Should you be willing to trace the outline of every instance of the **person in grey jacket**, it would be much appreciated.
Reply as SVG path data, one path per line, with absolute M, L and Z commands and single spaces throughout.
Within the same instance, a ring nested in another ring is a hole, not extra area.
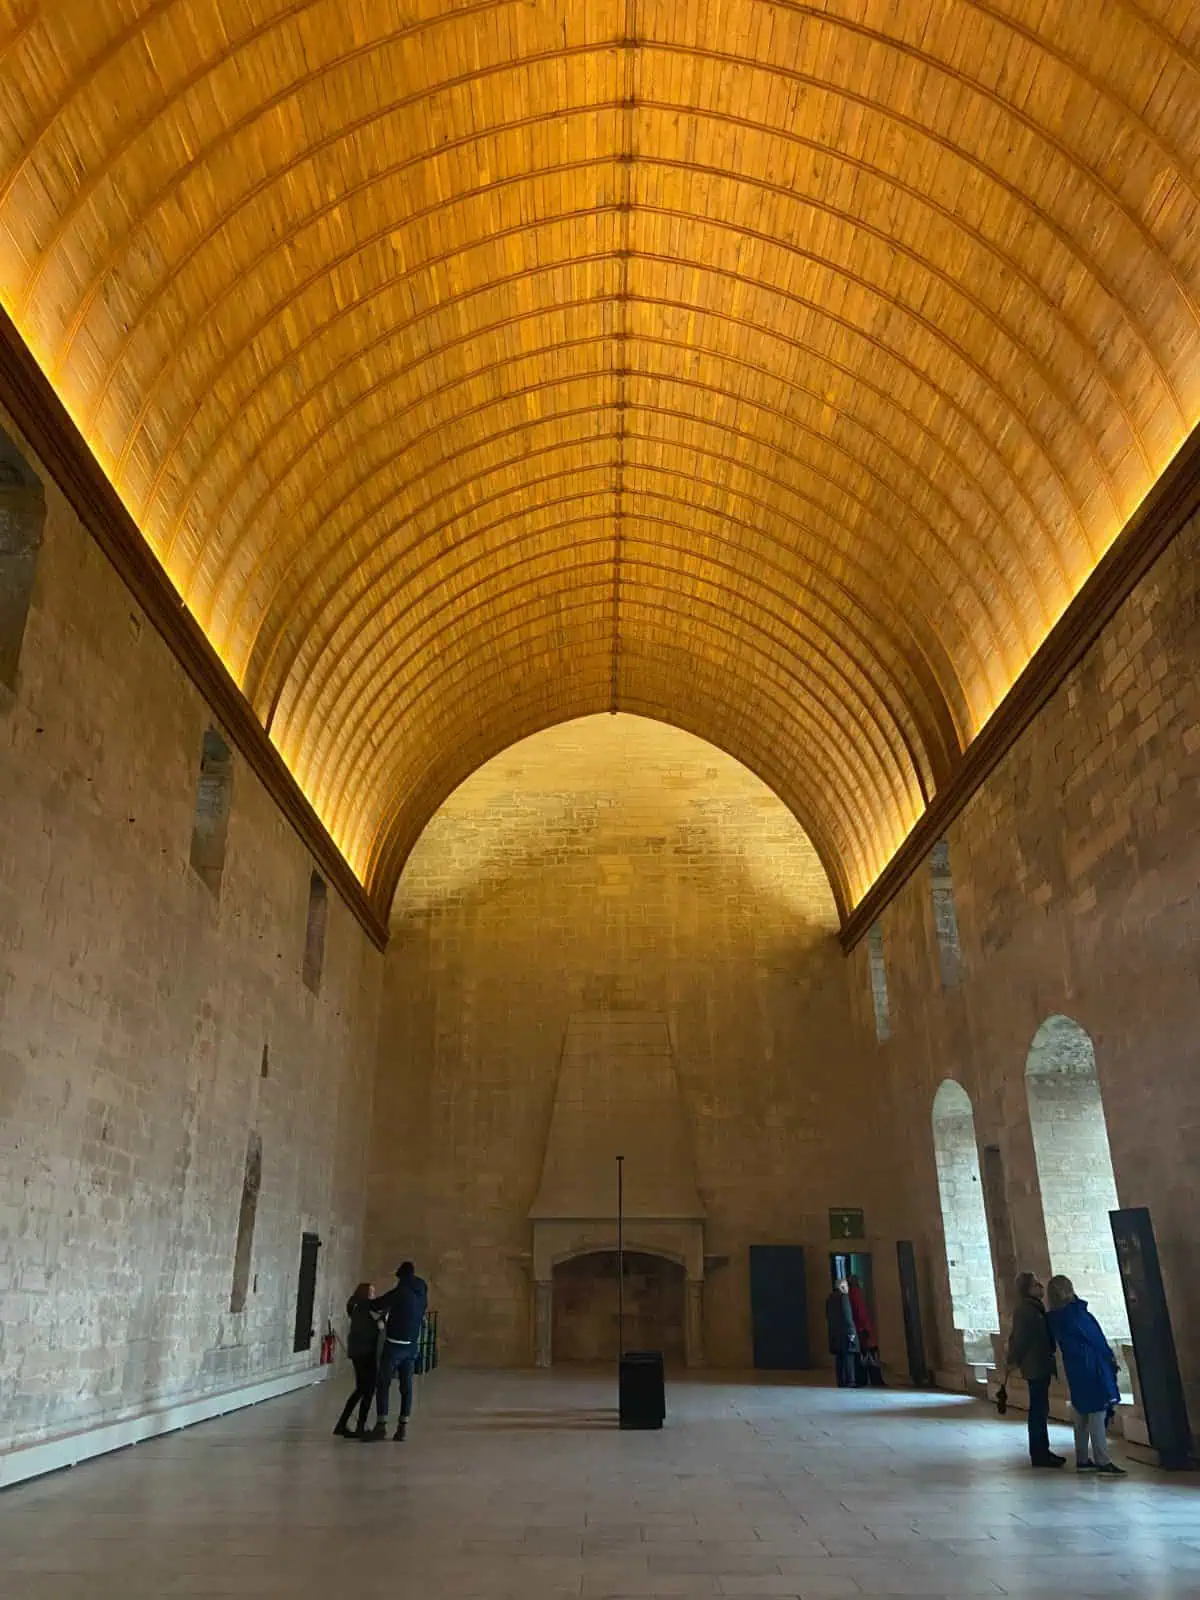
M 1044 1303 L 1045 1287 L 1033 1272 L 1022 1272 L 1016 1279 L 1017 1298 L 1007 1350 L 1007 1371 L 1016 1368 L 1026 1380 L 1029 1394 L 1028 1431 L 1030 1462 L 1034 1468 L 1057 1468 L 1064 1466 L 1065 1458 L 1051 1451 L 1048 1431 L 1050 1383 L 1057 1374 L 1054 1343 Z

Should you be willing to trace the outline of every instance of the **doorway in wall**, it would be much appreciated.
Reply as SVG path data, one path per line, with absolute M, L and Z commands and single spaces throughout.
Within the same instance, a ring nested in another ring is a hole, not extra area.
M 876 1307 L 873 1280 L 872 1255 L 867 1252 L 830 1252 L 831 1287 L 835 1287 L 842 1278 L 857 1277 L 862 1288 L 873 1322 L 876 1320 Z
M 749 1254 L 751 1323 L 753 1362 L 756 1370 L 777 1371 L 806 1370 L 812 1365 L 808 1329 L 805 1253 L 801 1245 L 751 1244 Z

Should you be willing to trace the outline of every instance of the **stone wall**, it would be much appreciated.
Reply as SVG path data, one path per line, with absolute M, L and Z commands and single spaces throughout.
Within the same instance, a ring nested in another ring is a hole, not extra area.
M 990 1146 L 1009 1216 L 999 1220 L 1018 1263 L 1044 1273 L 1051 1268 L 1027 1096 L 1026 1062 L 1036 1034 L 1048 1017 L 1070 1017 L 1092 1040 L 1119 1202 L 1151 1208 L 1194 1425 L 1200 1427 L 1200 1276 L 1196 1272 L 1197 1196 L 1200 1189 L 1200 972 L 1195 955 L 1200 941 L 1200 524 L 1194 523 L 1170 548 L 947 834 L 962 956 L 957 986 L 942 988 L 928 872 L 916 873 L 880 919 L 889 990 L 890 1042 L 876 1043 L 866 940 L 853 953 L 853 987 L 859 1037 L 887 1079 L 895 1144 L 893 1229 L 918 1239 L 935 1291 L 929 1317 L 945 1357 L 953 1345 L 931 1126 L 933 1099 L 942 1079 L 958 1079 L 971 1097 L 981 1151 Z M 1056 1139 L 1066 1181 L 1077 1162 L 1075 1194 L 1087 1194 L 1098 1151 L 1094 1128 L 1077 1140 Z M 898 1360 L 903 1350 L 892 1275 L 876 1278 L 892 1292 L 881 1307 L 885 1345 Z
M 304 848 L 236 754 L 225 863 L 216 896 L 188 863 L 206 707 L 51 482 L 46 484 L 46 528 L 13 692 L 0 687 L 0 1180 L 0 1446 L 34 1440 L 316 1361 L 318 1350 L 293 1356 L 293 1324 L 301 1232 L 312 1229 L 323 1239 L 317 1295 L 318 1330 L 359 1270 L 364 1147 L 368 1128 L 381 960 L 345 906 L 331 893 L 320 995 L 300 981 L 311 863 Z M 262 1172 L 245 1311 L 230 1314 L 235 1242 L 250 1131 L 262 1137 Z
M 386 964 L 368 1213 L 368 1266 L 381 1277 L 411 1252 L 429 1274 L 447 1358 L 458 1362 L 524 1364 L 532 1359 L 529 1209 L 537 1192 L 561 1052 L 571 1016 L 608 1010 L 666 1013 L 706 1220 L 706 1250 L 716 1258 L 705 1287 L 707 1355 L 715 1365 L 749 1364 L 748 1247 L 751 1242 L 809 1244 L 813 1339 L 823 1351 L 821 1296 L 828 1290 L 828 1207 L 871 1204 L 871 1093 L 857 1073 L 846 980 L 830 889 L 812 847 L 784 807 L 743 768 L 687 734 L 623 715 L 591 718 L 534 737 L 493 761 L 459 789 L 425 832 L 400 882 Z M 663 1158 L 651 1128 L 631 1127 L 626 1167 Z
M 623 1321 L 625 1350 L 660 1350 L 669 1366 L 683 1367 L 685 1355 L 685 1280 L 683 1267 L 662 1257 L 627 1251 L 624 1257 L 622 1291 L 618 1296 L 618 1259 L 615 1251 L 575 1257 L 559 1265 L 554 1272 L 552 1314 L 554 1364 L 598 1364 L 614 1362 L 620 1341 L 619 1330 Z

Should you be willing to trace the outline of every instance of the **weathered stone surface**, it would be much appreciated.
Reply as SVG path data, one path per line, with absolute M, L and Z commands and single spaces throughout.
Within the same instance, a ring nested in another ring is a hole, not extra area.
M 934 1314 L 941 1344 L 950 1346 L 951 1328 L 931 1129 L 933 1097 L 942 1079 L 957 1078 L 972 1097 L 979 1147 L 995 1147 L 1017 1261 L 1045 1273 L 1051 1267 L 1026 1087 L 1026 1062 L 1039 1027 L 1053 1015 L 1071 1018 L 1093 1042 L 1119 1202 L 1151 1208 L 1194 1425 L 1200 1421 L 1200 1285 L 1195 1268 L 1197 1191 L 1200 1186 L 1200 1074 L 1195 1066 L 1200 1019 L 1200 795 L 1200 522 L 1178 538 L 948 833 L 962 954 L 959 986 L 948 993 L 941 987 L 928 873 L 917 873 L 882 917 L 892 1039 L 876 1043 L 866 940 L 852 957 L 857 1032 L 888 1092 L 894 1232 L 918 1238 L 937 1293 Z M 1079 1162 L 1073 1193 L 1086 1194 L 1097 1147 L 1082 1135 L 1075 1145 L 1060 1140 L 1059 1186 L 1071 1191 L 1069 1163 Z M 884 1274 L 883 1338 L 898 1360 L 904 1347 L 892 1276 Z
M 705 1282 L 706 1350 L 713 1364 L 746 1364 L 750 1359 L 747 1248 L 752 1241 L 808 1243 L 814 1338 L 822 1350 L 820 1300 L 828 1286 L 828 1207 L 871 1203 L 869 1158 L 856 1129 L 870 1109 L 869 1081 L 860 1078 L 831 893 L 811 845 L 781 804 L 743 768 L 690 736 L 632 717 L 573 723 L 519 745 L 465 783 L 426 831 L 401 882 L 387 961 L 368 1216 L 368 1262 L 381 1275 L 414 1251 L 429 1271 L 449 1359 L 479 1363 L 532 1361 L 529 1209 L 538 1189 L 560 1058 L 573 1014 L 665 1012 L 704 1207 L 706 1250 L 730 1259 Z M 652 1128 L 630 1122 L 628 1161 L 662 1159 Z
M 1093 1043 L 1118 1200 L 1153 1212 L 1194 1420 L 1200 1416 L 1200 1296 L 1193 1264 L 1197 1181 L 1200 880 L 1199 524 L 1170 550 L 947 834 L 959 956 L 948 972 L 936 934 L 949 928 L 946 875 L 916 874 L 880 920 L 889 1039 L 879 1043 L 866 942 L 843 963 L 820 862 L 789 815 L 745 770 L 685 735 L 625 717 L 570 725 L 516 747 L 470 780 L 438 815 L 414 852 L 395 907 L 393 950 L 380 962 L 346 909 L 331 896 L 319 994 L 301 982 L 311 861 L 240 761 L 217 891 L 188 865 L 205 707 L 49 484 L 45 537 L 13 691 L 0 698 L 0 1412 L 4 1445 L 313 1360 L 291 1353 L 300 1232 L 323 1237 L 318 1323 L 367 1266 L 382 1278 L 408 1253 L 430 1274 L 449 1360 L 526 1363 L 533 1357 L 530 1231 L 560 1057 L 572 1015 L 666 1015 L 711 1256 L 704 1288 L 704 1342 L 715 1365 L 749 1360 L 747 1249 L 752 1242 L 805 1243 L 817 1352 L 831 1206 L 865 1206 L 885 1355 L 903 1364 L 894 1241 L 918 1243 L 932 1361 L 946 1368 L 956 1355 L 931 1122 L 936 1088 L 951 1077 L 970 1095 L 994 1261 L 1051 1269 L 1042 1200 L 1075 1211 L 1059 1234 L 1081 1288 L 1114 1321 L 1112 1293 L 1085 1280 L 1104 1255 L 1098 1123 L 1076 1124 L 1071 1072 L 1053 1070 L 1035 1096 L 1056 1182 L 1040 1182 L 1025 1071 L 1030 1048 L 1047 1018 L 1071 1018 Z M 245 1312 L 229 1312 L 241 1191 L 251 1133 L 262 1138 L 262 1175 Z M 369 1232 L 359 1236 L 364 1166 L 369 1169 Z M 653 1126 L 629 1147 L 654 1152 Z M 988 1270 L 976 1238 L 969 1269 Z
M 188 863 L 206 708 L 53 486 L 47 485 L 47 519 L 15 695 L 0 691 L 0 1200 L 0 1446 L 32 1439 L 317 1359 L 291 1353 L 301 1231 L 322 1236 L 317 1331 L 359 1267 L 362 1161 L 368 1122 L 380 960 L 348 911 L 332 898 L 320 996 L 300 982 L 310 859 L 244 764 L 237 761 L 225 864 L 217 898 Z M 262 1137 L 262 1175 L 245 1312 L 230 1314 L 235 1242 L 250 1130 Z

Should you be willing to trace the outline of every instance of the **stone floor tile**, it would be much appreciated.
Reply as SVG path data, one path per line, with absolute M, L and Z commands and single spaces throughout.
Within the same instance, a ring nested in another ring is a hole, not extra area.
M 424 1384 L 407 1446 L 362 1448 L 329 1438 L 333 1397 L 318 1388 L 0 1494 L 2 1600 L 167 1600 L 174 1595 L 325 1600 L 353 1591 L 356 1600 L 396 1600 L 396 1570 L 403 1570 L 405 1591 L 439 1600 L 622 1600 L 770 1596 L 807 1600 L 850 1595 L 930 1600 L 997 1594 L 1171 1600 L 1200 1595 L 1200 1479 L 1136 1468 L 1123 1484 L 1033 1475 L 1024 1464 L 1023 1428 L 966 1399 L 888 1391 L 870 1401 L 813 1384 L 769 1385 L 715 1375 L 670 1384 L 668 1426 L 657 1434 L 622 1434 L 611 1424 L 611 1375 L 441 1373 Z

